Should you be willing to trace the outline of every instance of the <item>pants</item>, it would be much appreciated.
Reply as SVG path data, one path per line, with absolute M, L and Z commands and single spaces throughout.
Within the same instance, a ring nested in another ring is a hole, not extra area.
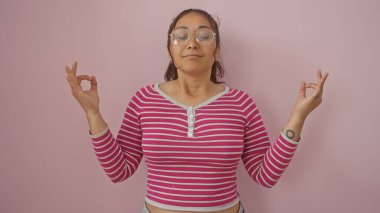
M 145 204 L 142 210 L 142 213 L 150 213 L 146 206 Z M 244 213 L 244 209 L 241 203 L 240 202 L 240 207 L 238 212 L 236 213 Z

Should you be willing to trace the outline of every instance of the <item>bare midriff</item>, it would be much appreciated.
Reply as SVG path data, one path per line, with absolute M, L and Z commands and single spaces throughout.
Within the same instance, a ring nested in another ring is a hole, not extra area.
M 238 213 L 240 207 L 240 203 L 238 203 L 231 207 L 227 209 L 219 211 L 206 212 L 202 212 L 184 211 L 176 211 L 163 209 L 155 206 L 148 203 L 145 203 L 146 206 L 150 213 Z

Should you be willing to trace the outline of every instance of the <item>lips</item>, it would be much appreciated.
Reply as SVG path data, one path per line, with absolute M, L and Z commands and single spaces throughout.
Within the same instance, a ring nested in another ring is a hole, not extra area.
M 183 56 L 184 57 L 203 57 L 201 55 L 195 54 L 191 54 Z

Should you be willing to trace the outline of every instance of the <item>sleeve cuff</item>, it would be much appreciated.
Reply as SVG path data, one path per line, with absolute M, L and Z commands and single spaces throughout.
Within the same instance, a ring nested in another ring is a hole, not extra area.
M 294 144 L 299 144 L 301 139 L 301 136 L 300 139 L 298 142 L 291 139 L 286 136 L 283 132 L 282 130 L 281 133 L 282 138 L 283 138 L 288 142 Z
M 106 127 L 102 132 L 101 132 L 97 134 L 93 135 L 91 133 L 89 129 L 88 133 L 89 137 L 93 138 L 97 138 L 103 136 L 106 132 L 107 134 L 108 128 L 109 130 L 108 123 Z

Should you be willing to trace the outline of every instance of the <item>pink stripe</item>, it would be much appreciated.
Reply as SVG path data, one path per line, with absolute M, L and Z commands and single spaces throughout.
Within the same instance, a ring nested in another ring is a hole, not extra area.
M 236 190 L 236 171 L 238 163 L 241 158 L 247 171 L 255 181 L 266 187 L 272 187 L 277 182 L 290 161 L 282 158 L 278 154 L 290 159 L 293 155 L 297 145 L 287 141 L 279 135 L 275 142 L 271 144 L 261 116 L 256 105 L 247 93 L 239 90 L 233 89 L 206 105 L 195 109 L 194 137 L 187 137 L 188 127 L 187 110 L 162 96 L 155 89 L 153 84 L 139 89 L 134 95 L 125 110 L 122 124 L 116 137 L 109 130 L 98 138 L 92 138 L 94 151 L 107 175 L 115 182 L 123 181 L 133 175 L 142 159 L 143 151 L 148 166 L 147 197 L 154 201 L 167 205 L 190 207 L 210 207 L 227 205 L 238 197 Z M 269 171 L 280 174 L 280 177 L 276 175 Z M 267 153 L 270 149 L 273 156 Z

